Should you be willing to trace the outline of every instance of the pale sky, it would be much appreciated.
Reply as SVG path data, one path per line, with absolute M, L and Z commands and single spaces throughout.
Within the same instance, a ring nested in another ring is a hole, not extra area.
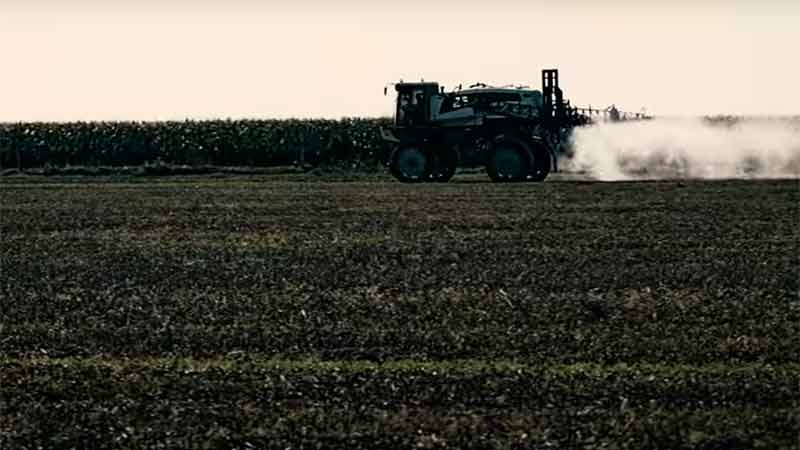
M 525 84 L 539 88 L 541 68 L 560 68 L 562 89 L 574 105 L 604 107 L 614 103 L 625 110 L 638 111 L 644 106 L 655 115 L 742 114 L 800 114 L 800 2 L 790 0 L 633 2 L 625 1 L 456 1 L 328 2 L 305 0 L 262 2 L 240 0 L 218 1 L 92 1 L 0 0 L 0 122 L 51 120 L 150 120 L 169 119 L 391 116 L 393 98 L 383 96 L 383 85 L 400 79 L 437 81 L 449 88 L 460 83 Z

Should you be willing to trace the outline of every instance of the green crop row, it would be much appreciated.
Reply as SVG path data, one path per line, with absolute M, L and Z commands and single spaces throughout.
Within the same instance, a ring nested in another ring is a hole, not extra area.
M 315 165 L 339 161 L 366 163 L 378 161 L 381 156 L 380 126 L 390 126 L 390 119 L 379 118 L 369 119 L 352 118 L 339 120 L 236 120 L 161 122 L 35 123 L 0 124 L 0 168 L 30 168 L 50 166 L 127 166 L 159 161 L 172 164 L 239 166 Z

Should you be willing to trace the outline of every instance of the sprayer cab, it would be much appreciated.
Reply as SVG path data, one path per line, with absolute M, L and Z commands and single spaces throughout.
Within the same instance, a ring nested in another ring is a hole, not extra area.
M 439 87 L 438 83 L 422 83 L 400 83 L 395 85 L 395 89 L 397 93 L 395 117 L 395 126 L 404 127 L 422 126 L 427 123 L 432 119 L 433 109 L 433 98 L 439 95 Z

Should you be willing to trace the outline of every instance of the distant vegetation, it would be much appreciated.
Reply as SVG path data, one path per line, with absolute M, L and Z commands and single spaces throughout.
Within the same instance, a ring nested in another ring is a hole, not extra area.
M 301 166 L 315 166 L 343 162 L 362 164 L 374 163 L 380 159 L 380 141 L 379 128 L 390 124 L 391 120 L 383 118 L 354 118 L 339 120 L 237 120 L 166 122 L 28 123 L 0 124 L 0 169 L 14 168 L 19 169 L 76 166 L 137 166 L 158 162 L 173 165 L 202 165 L 263 167 L 292 165 Z
M 164 122 L 86 122 L 64 123 L 0 123 L 0 169 L 44 169 L 43 173 L 59 174 L 77 170 L 85 174 L 115 172 L 121 167 L 158 166 L 155 172 L 163 173 L 166 167 L 189 166 L 197 170 L 201 167 L 260 167 L 293 166 L 308 168 L 336 165 L 351 167 L 374 168 L 384 155 L 378 129 L 391 125 L 391 118 L 350 118 L 339 120 L 310 119 L 270 120 L 231 120 Z M 733 116 L 705 117 L 706 122 L 713 125 L 732 126 L 746 119 Z M 178 173 L 189 170 L 184 168 L 168 171 Z M 800 123 L 800 118 L 794 118 L 795 123 Z

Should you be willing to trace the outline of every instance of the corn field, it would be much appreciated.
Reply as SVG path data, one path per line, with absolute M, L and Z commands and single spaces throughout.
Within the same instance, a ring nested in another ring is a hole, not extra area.
M 165 122 L 20 123 L 16 124 L 0 124 L 0 168 L 30 168 L 50 166 L 131 166 L 154 162 L 194 165 L 245 166 L 316 165 L 337 162 L 372 163 L 379 160 L 381 147 L 379 127 L 390 125 L 390 119 L 380 118 L 374 119 L 350 118 L 339 120 L 310 119 L 270 120 L 233 120 Z

